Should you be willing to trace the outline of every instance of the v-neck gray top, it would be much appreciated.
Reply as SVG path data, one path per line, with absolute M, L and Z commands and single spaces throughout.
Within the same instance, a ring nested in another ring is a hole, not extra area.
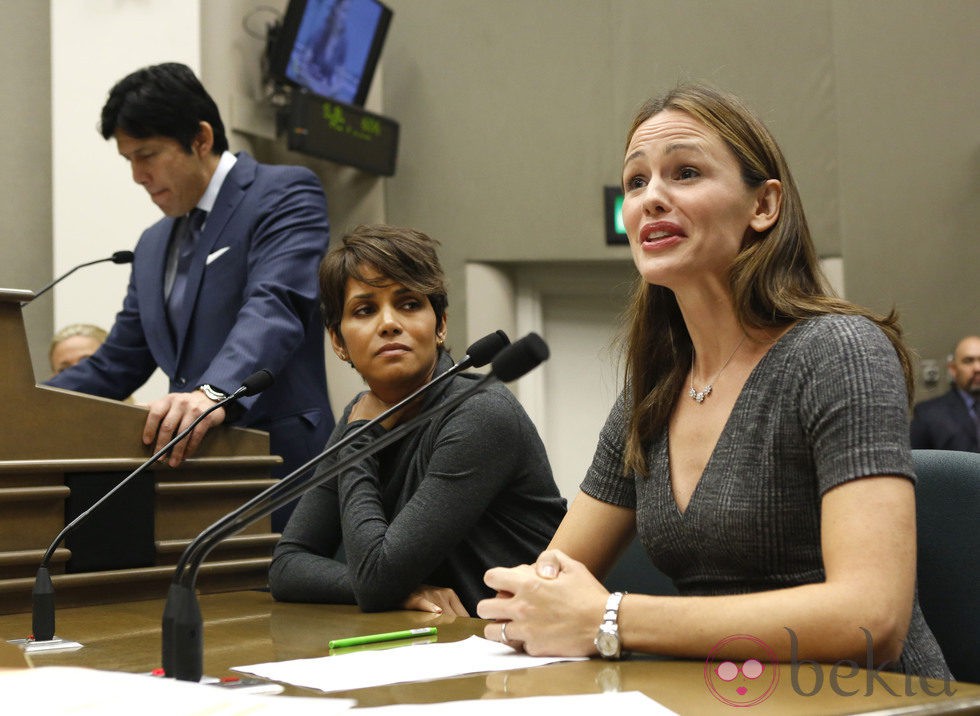
M 880 329 L 863 317 L 829 315 L 798 322 L 770 349 L 749 375 L 684 513 L 679 510 L 671 488 L 667 429 L 654 439 L 647 454 L 649 475 L 635 479 L 623 476 L 623 459 L 628 420 L 625 393 L 618 399 L 601 432 L 595 456 L 581 489 L 596 499 L 636 510 L 637 532 L 655 566 L 672 578 L 681 595 L 724 595 L 777 589 L 825 580 L 820 543 L 820 500 L 829 489 L 851 480 L 874 475 L 897 475 L 915 479 L 909 444 L 907 399 L 903 374 L 894 348 Z M 902 662 L 909 672 L 942 678 L 945 662 L 916 602 Z

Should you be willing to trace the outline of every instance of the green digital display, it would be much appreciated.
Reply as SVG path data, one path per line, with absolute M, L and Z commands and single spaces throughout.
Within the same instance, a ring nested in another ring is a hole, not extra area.
M 293 96 L 287 117 L 288 145 L 290 149 L 358 168 L 377 174 L 388 176 L 394 175 L 399 129 L 397 122 L 354 106 L 304 93 L 298 93 Z
M 382 136 L 382 125 L 380 119 L 376 117 L 362 115 L 358 117 L 349 117 L 341 105 L 328 101 L 322 101 L 322 116 L 332 131 L 345 133 L 355 139 L 370 141 Z

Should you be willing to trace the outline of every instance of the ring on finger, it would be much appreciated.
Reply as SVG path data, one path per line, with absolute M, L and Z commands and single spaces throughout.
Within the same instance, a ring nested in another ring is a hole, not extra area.
M 501 622 L 501 642 L 506 642 L 508 641 L 506 633 L 507 622 Z

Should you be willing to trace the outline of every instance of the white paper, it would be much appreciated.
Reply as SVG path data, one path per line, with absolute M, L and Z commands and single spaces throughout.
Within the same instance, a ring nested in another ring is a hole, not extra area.
M 556 662 L 585 660 L 584 657 L 533 657 L 517 651 L 507 645 L 474 636 L 455 642 L 426 644 L 381 650 L 369 650 L 331 656 L 233 667 L 234 670 L 294 685 L 317 689 L 325 692 L 356 689 L 398 683 L 436 679 L 474 673 L 528 668 Z
M 292 716 L 327 716 L 345 712 L 355 705 L 355 700 L 314 697 L 293 697 L 238 693 L 218 687 L 152 676 L 72 667 L 52 667 L 0 670 L 0 689 L 7 714 L 8 707 L 22 712 L 49 715 L 98 716 L 175 716 L 263 716 L 281 714 Z
M 415 716 L 419 714 L 438 716 L 445 714 L 465 714 L 469 716 L 499 716 L 503 712 L 510 716 L 540 716 L 544 714 L 642 714 L 646 716 L 678 716 L 656 701 L 637 691 L 620 693 L 612 692 L 597 694 L 527 697 L 518 698 L 458 701 L 429 704 L 407 704 L 359 709 L 353 713 L 359 716 Z

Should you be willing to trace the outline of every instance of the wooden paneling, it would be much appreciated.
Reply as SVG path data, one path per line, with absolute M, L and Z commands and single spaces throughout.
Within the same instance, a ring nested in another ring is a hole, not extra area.
M 0 614 L 29 610 L 33 577 L 48 546 L 66 525 L 66 500 L 72 495 L 65 476 L 76 484 L 88 474 L 131 473 L 153 453 L 140 439 L 146 408 L 34 384 L 20 304 L 32 296 L 30 292 L 0 289 L 0 392 L 5 408 L 0 414 Z M 160 463 L 149 470 L 154 482 L 153 506 L 155 561 L 150 567 L 64 574 L 64 565 L 72 555 L 66 548 L 56 550 L 50 563 L 58 606 L 118 602 L 164 596 L 174 565 L 187 544 L 206 527 L 274 483 L 268 475 L 281 458 L 269 455 L 268 434 L 253 430 L 220 427 L 209 431 L 195 457 L 184 462 L 177 470 Z M 265 586 L 269 560 L 276 540 L 267 517 L 246 529 L 244 536 L 234 537 L 213 550 L 200 575 L 200 588 L 211 591 Z

